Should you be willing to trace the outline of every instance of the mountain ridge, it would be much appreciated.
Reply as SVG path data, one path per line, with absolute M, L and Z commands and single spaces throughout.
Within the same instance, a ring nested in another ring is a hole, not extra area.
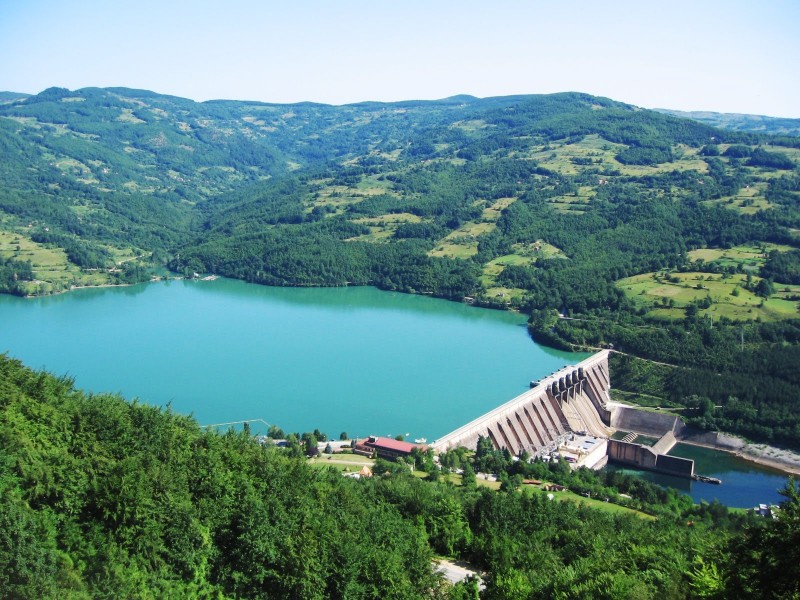
M 681 379 L 653 371 L 640 386 L 658 390 L 663 405 L 723 406 L 696 418 L 700 424 L 793 445 L 800 444 L 800 412 L 793 402 L 800 385 L 790 370 L 772 372 L 761 364 L 766 356 L 774 366 L 796 358 L 800 333 L 800 138 L 722 129 L 591 95 L 579 93 L 330 106 L 310 103 L 286 105 L 231 101 L 200 102 L 120 87 L 67 90 L 53 87 L 32 98 L 0 106 L 0 288 L 13 294 L 48 294 L 77 286 L 144 281 L 167 268 L 181 274 L 212 273 L 268 285 L 373 285 L 388 290 L 427 294 L 530 314 L 532 334 L 548 344 L 570 348 L 609 346 L 640 356 L 690 369 Z M 730 373 L 727 390 L 707 386 L 709 373 Z M 743 419 L 741 403 L 760 408 Z M 755 393 L 747 381 L 763 382 Z

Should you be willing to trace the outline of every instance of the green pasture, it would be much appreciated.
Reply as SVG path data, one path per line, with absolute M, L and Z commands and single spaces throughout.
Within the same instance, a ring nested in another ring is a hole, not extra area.
M 375 462 L 373 459 L 360 455 L 349 453 L 338 453 L 330 455 L 324 454 L 317 457 L 308 459 L 307 463 L 313 467 L 330 467 L 343 472 L 359 472 L 363 466 L 367 465 L 372 468 Z
M 392 190 L 392 182 L 385 178 L 381 178 L 377 175 L 363 177 L 361 181 L 356 185 L 356 189 L 363 194 L 369 196 L 387 194 Z
M 419 223 L 423 221 L 422 217 L 409 213 L 393 213 L 372 217 L 365 217 L 354 220 L 351 222 L 365 225 L 370 229 L 370 233 L 351 238 L 346 241 L 386 242 L 392 238 L 398 226 L 404 223 Z
M 486 121 L 479 119 L 473 119 L 469 120 L 459 121 L 452 124 L 450 128 L 459 129 L 465 132 L 473 132 L 487 127 Z
M 456 230 L 452 231 L 446 236 L 437 242 L 435 247 L 428 252 L 428 256 L 461 259 L 465 259 L 475 255 L 478 251 L 478 237 L 494 230 L 497 225 L 493 222 L 479 222 L 471 221 L 465 223 Z
M 509 197 L 505 198 L 500 198 L 488 207 L 484 208 L 482 215 L 482 219 L 487 222 L 496 222 L 500 217 L 503 211 L 518 199 L 514 197 Z
M 699 311 L 699 315 L 742 321 L 759 319 L 769 321 L 799 317 L 800 302 L 789 300 L 788 296 L 800 294 L 800 286 L 780 286 L 771 297 L 764 299 L 745 288 L 747 276 L 743 274 L 725 275 L 700 272 L 682 273 L 649 273 L 619 280 L 616 284 L 637 306 L 647 308 L 649 316 L 670 319 L 683 318 L 686 307 L 693 303 L 710 302 L 710 306 Z M 758 283 L 759 277 L 753 277 L 751 282 Z
M 554 494 L 554 500 L 562 502 L 574 502 L 596 510 L 600 510 L 612 514 L 617 514 L 634 515 L 641 518 L 649 520 L 655 520 L 655 517 L 646 513 L 609 502 L 592 498 L 588 498 L 567 490 L 560 492 L 546 492 Z
M 63 291 L 73 286 L 96 286 L 109 284 L 112 278 L 105 269 L 84 270 L 69 261 L 64 250 L 60 248 L 51 248 L 33 241 L 22 233 L 11 231 L 0 231 L 0 256 L 31 263 L 35 281 L 27 284 L 27 292 L 32 295 L 53 293 Z M 135 249 L 107 247 L 114 261 L 119 264 L 132 260 L 139 257 Z
M 482 294 L 482 298 L 494 302 L 499 302 L 503 304 L 513 304 L 522 300 L 525 294 L 525 290 L 520 288 L 512 288 L 500 286 L 484 286 L 484 290 Z
M 695 150 L 683 145 L 677 145 L 674 150 L 677 157 L 674 161 L 653 166 L 637 165 L 624 165 L 616 160 L 615 155 L 628 146 L 607 141 L 595 133 L 587 136 L 579 142 L 573 144 L 553 143 L 537 147 L 530 152 L 529 156 L 539 162 L 545 167 L 564 175 L 576 175 L 589 168 L 609 169 L 617 171 L 624 176 L 638 177 L 670 172 L 691 171 L 706 173 L 708 169 L 706 162 L 698 156 Z M 593 164 L 587 165 L 575 164 L 574 159 L 591 160 Z M 561 210 L 570 210 L 562 206 Z
M 761 210 L 776 208 L 766 199 L 765 194 L 767 187 L 767 182 L 760 181 L 746 185 L 742 188 L 733 196 L 726 196 L 716 199 L 704 202 L 709 205 L 720 205 L 744 214 L 752 215 Z
M 465 237 L 459 237 L 451 240 L 439 242 L 435 248 L 428 252 L 428 255 L 432 257 L 439 257 L 459 259 L 467 259 L 478 253 L 478 241 L 474 239 L 470 240 Z
M 562 251 L 556 247 L 541 240 L 536 241 L 538 242 L 525 244 L 520 243 L 512 245 L 513 253 L 496 258 L 484 264 L 480 280 L 484 290 L 483 297 L 489 300 L 511 302 L 522 300 L 526 290 L 519 288 L 510 288 L 496 285 L 496 278 L 508 265 L 523 266 L 529 266 L 534 264 L 537 258 L 551 259 L 556 258 L 566 258 Z
M 763 266 L 770 252 L 776 250 L 780 252 L 791 250 L 792 246 L 770 243 L 760 243 L 756 244 L 745 244 L 727 249 L 717 249 L 705 248 L 693 250 L 687 253 L 688 258 L 694 262 L 701 261 L 718 264 L 722 266 L 740 266 L 751 269 L 756 269 Z

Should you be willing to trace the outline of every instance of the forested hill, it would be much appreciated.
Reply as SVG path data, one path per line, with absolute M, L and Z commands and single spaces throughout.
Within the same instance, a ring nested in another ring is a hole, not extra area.
M 69 90 L 52 88 L 35 96 L 0 97 L 0 287 L 12 293 L 50 293 L 75 285 L 144 281 L 156 267 L 187 274 L 212 273 L 273 285 L 374 285 L 387 289 L 429 294 L 530 313 L 534 335 L 550 344 L 587 347 L 612 345 L 628 353 L 687 368 L 687 373 L 616 363 L 630 392 L 648 390 L 632 399 L 684 409 L 698 425 L 735 431 L 764 440 L 800 446 L 800 379 L 791 365 L 798 362 L 800 283 L 800 138 L 729 130 L 580 93 L 478 99 L 466 95 L 443 100 L 330 106 L 309 103 L 286 105 L 231 101 L 198 102 L 127 88 Z
M 722 113 L 706 111 L 682 111 L 666 109 L 655 109 L 659 112 L 693 120 L 724 129 L 781 135 L 800 135 L 800 119 L 794 118 L 785 118 L 733 113 Z
M 512 462 L 500 452 L 490 452 L 479 459 L 537 471 L 539 476 L 639 506 L 660 516 L 657 520 L 619 506 L 594 500 L 589 508 L 578 495 L 552 502 L 543 490 L 517 490 L 523 476 L 516 474 L 498 492 L 477 484 L 468 462 L 462 462 L 466 475 L 444 482 L 428 454 L 428 482 L 415 477 L 403 463 L 375 462 L 376 477 L 358 480 L 345 478 L 332 467 L 313 468 L 287 450 L 261 445 L 247 432 L 220 434 L 200 428 L 194 420 L 113 396 L 83 394 L 65 379 L 34 372 L 0 354 L 0 597 L 17 599 L 164 598 L 441 599 L 462 600 L 479 597 L 475 582 L 449 586 L 433 570 L 434 555 L 469 561 L 484 574 L 484 598 L 796 598 L 799 591 L 796 573 L 800 531 L 800 490 L 790 481 L 779 520 L 765 519 L 730 511 L 717 503 L 694 506 L 689 498 L 619 473 L 609 473 L 607 486 L 586 468 L 572 474 L 568 463 Z M 449 453 L 443 464 L 465 459 L 464 453 Z M 624 485 L 627 497 L 614 488 Z

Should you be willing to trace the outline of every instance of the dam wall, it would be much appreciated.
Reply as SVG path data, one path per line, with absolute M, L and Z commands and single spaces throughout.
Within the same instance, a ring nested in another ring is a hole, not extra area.
M 566 367 L 532 384 L 531 389 L 491 411 L 435 441 L 431 446 L 438 452 L 461 446 L 476 449 L 479 436 L 489 438 L 496 449 L 508 449 L 512 454 L 519 455 L 524 451 L 534 455 L 555 451 L 574 431 L 606 438 L 610 433 L 611 413 L 606 406 L 610 398 L 609 393 L 608 351 L 602 351 L 575 365 Z
M 608 454 L 609 460 L 634 467 L 651 470 L 655 470 L 657 456 L 650 447 L 630 442 L 625 442 L 618 440 L 608 439 Z
M 717 448 L 723 450 L 730 450 L 737 451 L 742 449 L 746 444 L 745 440 L 719 432 L 713 432 L 687 427 L 681 437 L 681 441 Z
M 608 440 L 608 457 L 611 461 L 641 469 L 650 470 L 687 478 L 692 478 L 694 474 L 694 460 L 666 455 L 677 442 L 675 435 L 670 431 L 663 435 L 655 445 L 651 447 L 640 444 L 618 440 Z
M 694 461 L 667 455 L 687 430 L 686 426 L 678 416 L 652 411 L 640 410 L 610 403 L 610 379 L 608 367 L 608 351 L 602 351 L 573 366 L 569 366 L 531 384 L 531 389 L 478 418 L 435 441 L 431 446 L 437 453 L 458 447 L 476 449 L 479 437 L 490 439 L 495 449 L 506 449 L 513 454 L 547 455 L 559 449 L 574 465 L 581 464 L 596 469 L 609 460 L 634 467 L 690 478 L 694 477 Z M 659 438 L 652 447 L 634 442 L 638 433 Z M 623 440 L 607 439 L 615 429 L 630 432 Z
M 662 437 L 666 432 L 671 432 L 680 439 L 686 427 L 682 420 L 677 416 L 669 414 L 616 405 L 611 412 L 610 425 L 617 430 L 631 432 L 656 437 Z
M 656 470 L 664 473 L 686 478 L 693 478 L 694 474 L 694 460 L 662 454 L 657 456 L 656 463 Z
M 652 446 L 652 450 L 657 454 L 666 454 L 677 444 L 677 440 L 674 434 L 671 431 L 666 433 L 661 437 L 657 443 Z

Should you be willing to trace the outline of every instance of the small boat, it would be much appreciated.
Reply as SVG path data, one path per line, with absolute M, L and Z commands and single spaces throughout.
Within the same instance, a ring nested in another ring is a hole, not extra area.
M 417 438 L 413 441 L 418 444 L 423 444 L 427 443 L 427 439 L 423 437 L 424 438 Z
M 722 484 L 721 479 L 716 478 L 702 475 L 694 474 L 692 477 L 693 480 L 714 484 Z

